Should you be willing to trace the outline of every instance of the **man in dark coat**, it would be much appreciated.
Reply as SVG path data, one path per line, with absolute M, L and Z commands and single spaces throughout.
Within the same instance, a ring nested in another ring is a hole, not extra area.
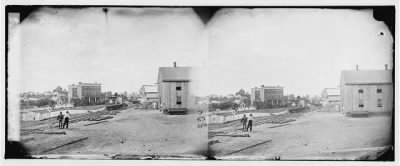
M 247 118 L 245 114 L 244 114 L 241 120 L 241 122 L 243 125 L 242 129 L 243 131 L 247 131 L 247 124 L 246 126 L 247 122 Z
M 60 113 L 57 117 L 57 119 L 59 123 L 58 122 L 58 127 L 61 128 L 63 127 L 63 122 L 64 116 L 61 111 Z

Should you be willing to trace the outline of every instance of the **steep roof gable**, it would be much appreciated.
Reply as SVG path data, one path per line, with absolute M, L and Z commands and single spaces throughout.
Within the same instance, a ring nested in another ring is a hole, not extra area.
M 189 81 L 191 80 L 190 75 L 191 77 L 191 72 L 192 68 L 190 67 L 160 67 L 159 69 L 158 78 L 158 82 L 169 81 Z
M 341 78 L 344 84 L 383 84 L 392 83 L 393 81 L 392 74 L 392 70 L 346 70 L 341 72 L 342 77 Z

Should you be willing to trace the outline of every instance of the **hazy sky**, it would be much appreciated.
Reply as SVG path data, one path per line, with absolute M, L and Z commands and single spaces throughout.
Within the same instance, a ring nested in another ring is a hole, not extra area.
M 115 91 L 119 92 L 126 91 L 130 92 L 137 91 L 144 84 L 154 84 L 157 80 L 158 67 L 167 66 L 172 66 L 175 60 L 179 66 L 198 66 L 204 64 L 207 56 L 207 38 L 203 23 L 198 18 L 191 8 L 181 9 L 139 8 L 135 9 L 121 8 L 109 8 L 107 17 L 101 8 L 75 9 L 57 9 L 43 8 L 26 19 L 17 30 L 15 40 L 11 48 L 11 56 L 21 56 L 19 63 L 13 64 L 19 66 L 21 78 L 21 91 L 40 91 L 53 90 L 58 84 L 66 89 L 69 84 L 81 82 L 97 82 L 102 83 L 102 91 Z
M 392 68 L 392 50 L 393 38 L 384 23 L 374 20 L 371 10 L 292 9 L 224 9 L 217 12 L 208 24 L 204 25 L 191 8 L 141 8 L 137 9 L 121 8 L 109 8 L 108 16 L 99 8 L 75 9 L 57 9 L 43 8 L 33 14 L 16 28 L 16 33 L 12 37 L 10 45 L 10 55 L 14 60 L 12 65 L 17 66 L 21 91 L 40 91 L 53 90 L 58 84 L 66 89 L 68 84 L 80 82 L 101 82 L 103 91 L 136 91 L 144 84 L 151 84 L 157 81 L 158 67 L 169 66 L 175 61 L 181 66 L 204 66 L 208 77 L 201 91 L 205 94 L 224 94 L 235 93 L 241 88 L 249 91 L 253 86 L 268 85 L 279 85 L 285 87 L 284 94 L 293 93 L 297 95 L 310 94 L 320 94 L 323 88 L 339 86 L 341 70 L 354 69 L 357 63 L 360 69 L 384 69 L 384 64 L 388 64 Z
M 384 63 L 392 67 L 392 49 L 393 39 L 384 23 L 374 20 L 371 10 L 340 10 L 318 9 L 226 9 L 218 12 L 208 26 L 209 34 L 209 72 L 214 74 L 208 76 L 213 83 L 210 87 L 211 93 L 235 93 L 240 87 L 249 92 L 252 87 L 264 85 L 269 86 L 279 85 L 285 87 L 284 94 L 293 93 L 297 95 L 313 94 L 320 94 L 324 88 L 338 86 L 340 82 L 340 70 L 354 70 L 357 63 L 360 69 L 384 69 Z M 380 31 L 386 35 L 381 36 Z

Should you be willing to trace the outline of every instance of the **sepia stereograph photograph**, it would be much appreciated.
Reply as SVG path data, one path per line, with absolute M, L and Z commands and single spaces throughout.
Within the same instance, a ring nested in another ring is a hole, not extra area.
M 31 6 L 9 5 L 5 7 L 6 31 L 6 98 L 5 159 L 51 159 L 196 160 L 257 161 L 263 160 L 306 161 L 395 161 L 395 58 L 395 6 L 299 6 L 295 7 L 247 6 L 224 7 L 156 6 Z

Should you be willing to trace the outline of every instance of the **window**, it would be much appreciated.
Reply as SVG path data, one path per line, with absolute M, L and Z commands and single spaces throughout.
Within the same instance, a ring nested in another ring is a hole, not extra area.
M 377 99 L 377 107 L 382 107 L 382 99 Z
M 363 93 L 363 89 L 359 89 L 358 92 L 359 93 Z
M 181 86 L 177 86 L 176 89 L 176 103 L 177 105 L 181 105 L 182 103 L 182 95 Z
M 260 91 L 256 90 L 255 93 L 255 99 L 256 101 L 260 101 L 261 100 L 260 97 Z
M 377 93 L 382 93 L 382 89 L 377 89 Z
M 359 107 L 362 108 L 364 107 L 363 100 L 359 100 Z
M 77 97 L 77 88 L 73 88 L 72 91 L 72 95 L 73 97 Z

